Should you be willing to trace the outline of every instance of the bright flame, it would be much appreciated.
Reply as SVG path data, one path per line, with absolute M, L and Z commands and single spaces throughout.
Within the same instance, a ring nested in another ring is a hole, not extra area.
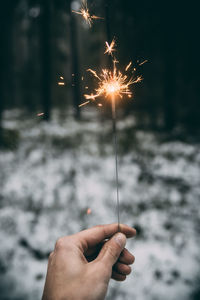
M 105 50 L 104 54 L 107 54 L 112 56 L 114 51 L 116 51 L 116 49 L 114 48 L 116 45 L 114 38 L 109 46 L 109 43 L 107 41 L 105 42 L 106 46 L 106 50 Z
M 90 95 L 86 94 L 84 95 L 87 100 L 94 100 L 99 97 L 103 96 L 108 97 L 118 97 L 118 95 L 121 99 L 124 95 L 128 95 L 129 99 L 131 97 L 132 93 L 130 89 L 130 85 L 137 83 L 143 80 L 142 79 L 141 75 L 135 78 L 132 77 L 128 78 L 128 76 L 124 74 L 119 70 L 117 68 L 115 63 L 113 61 L 113 70 L 105 69 L 103 69 L 99 75 L 98 75 L 96 71 L 89 69 L 88 70 L 98 81 L 98 85 L 96 89 L 95 88 L 95 93 L 90 94 Z
M 77 14 L 82 15 L 82 16 L 88 25 L 91 27 L 94 19 L 103 19 L 102 17 L 94 16 L 96 15 L 91 15 L 88 8 L 87 0 L 82 0 L 82 4 L 80 9 L 79 11 L 75 11 L 73 10 L 71 11 Z
M 125 94 L 128 98 L 132 98 L 132 91 L 130 90 L 130 86 L 139 82 L 143 80 L 142 76 L 135 76 L 133 75 L 129 76 L 127 72 L 129 71 L 132 65 L 131 61 L 125 68 L 125 73 L 119 70 L 116 65 L 118 62 L 114 56 L 112 60 L 113 67 L 109 69 L 102 69 L 99 74 L 94 70 L 90 69 L 86 70 L 91 73 L 93 77 L 97 80 L 97 86 L 91 94 L 85 94 L 84 96 L 87 101 L 79 105 L 79 107 L 83 106 L 87 104 L 91 101 L 95 101 L 97 98 L 102 97 L 110 98 L 112 100 L 118 97 L 122 98 Z M 115 43 L 114 38 L 110 45 L 106 42 L 107 50 L 104 52 L 111 56 L 114 50 L 115 52 Z M 129 73 L 133 74 L 136 69 L 134 67 L 132 72 L 131 70 Z M 102 104 L 97 104 L 98 106 L 102 106 Z

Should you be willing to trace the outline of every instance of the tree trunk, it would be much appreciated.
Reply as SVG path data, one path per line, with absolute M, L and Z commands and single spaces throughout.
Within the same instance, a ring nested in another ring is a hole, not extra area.
M 52 1 L 50 0 L 44 0 L 42 1 L 41 2 L 41 25 L 40 29 L 41 33 L 40 35 L 41 65 L 42 70 L 41 75 L 42 73 L 41 80 L 41 89 L 42 103 L 44 116 L 44 120 L 48 120 L 50 119 L 51 107 L 52 102 L 51 101 L 51 74 L 52 70 L 51 65 L 51 49 L 52 45 L 51 40 L 51 25 Z
M 71 66 L 73 77 L 72 75 L 73 81 L 72 80 L 73 96 L 73 103 L 75 111 L 75 117 L 80 120 L 80 112 L 79 105 L 81 102 L 81 90 L 80 79 L 79 64 L 79 60 L 77 42 L 77 33 L 76 22 L 72 13 L 71 8 L 71 2 L 73 1 L 68 1 L 67 4 L 67 8 L 70 18 L 70 35 L 71 55 Z
M 15 8 L 19 1 L 15 1 L 7 0 L 0 11 L 0 67 L 0 124 L 0 139 L 2 135 L 2 114 L 6 104 L 14 104 L 14 76 L 13 63 L 14 59 L 13 52 L 13 23 Z

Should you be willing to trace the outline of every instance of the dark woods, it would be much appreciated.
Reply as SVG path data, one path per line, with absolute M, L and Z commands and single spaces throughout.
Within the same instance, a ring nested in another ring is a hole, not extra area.
M 138 120 L 138 126 L 169 131 L 179 128 L 186 130 L 193 134 L 197 133 L 200 127 L 199 80 L 199 23 L 197 13 L 198 9 L 192 2 L 166 1 L 101 0 L 97 1 L 87 1 L 94 14 L 105 17 L 104 21 L 96 20 L 92 28 L 87 27 L 79 16 L 71 12 L 72 7 L 78 7 L 78 1 L 62 0 L 9 0 L 1 2 L 0 31 L 0 120 L 5 109 L 14 108 L 24 108 L 32 114 L 42 111 L 44 115 L 44 119 L 49 120 L 52 108 L 58 107 L 66 110 L 73 106 L 76 118 L 80 119 L 80 111 L 77 105 L 83 101 L 83 85 L 81 78 L 89 66 L 97 68 L 102 67 L 104 61 L 103 50 L 105 40 L 109 40 L 115 37 L 118 45 L 118 57 L 122 66 L 127 64 L 131 59 L 136 66 L 138 62 L 148 58 L 148 63 L 139 67 L 137 72 L 142 74 L 145 81 L 137 85 L 134 91 L 135 100 L 125 105 L 124 113 L 134 113 Z M 58 87 L 59 76 L 63 76 L 65 81 L 65 87 Z

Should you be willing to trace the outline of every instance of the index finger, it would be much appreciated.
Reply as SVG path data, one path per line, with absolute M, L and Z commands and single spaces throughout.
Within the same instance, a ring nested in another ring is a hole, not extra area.
M 80 243 L 85 252 L 88 248 L 93 247 L 97 245 L 101 242 L 112 237 L 114 234 L 118 232 L 119 225 L 116 223 L 113 224 L 99 225 L 86 230 L 84 230 L 74 235 L 75 239 Z M 120 232 L 122 232 L 128 238 L 134 237 L 136 234 L 136 230 L 124 224 L 120 224 Z

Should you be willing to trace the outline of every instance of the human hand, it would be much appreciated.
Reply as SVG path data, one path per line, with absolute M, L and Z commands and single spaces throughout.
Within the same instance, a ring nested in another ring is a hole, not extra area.
M 135 259 L 133 255 L 128 250 L 124 248 L 126 243 L 126 237 L 129 238 L 136 235 L 136 230 L 126 225 L 120 224 L 120 234 L 118 231 L 118 224 L 112 224 L 108 225 L 99 225 L 70 236 L 66 236 L 59 239 L 56 243 L 54 251 L 50 254 L 49 258 L 47 274 L 42 300 L 104 300 L 107 291 L 110 278 L 112 278 L 118 281 L 124 281 L 131 272 L 131 268 L 129 265 L 133 263 Z

